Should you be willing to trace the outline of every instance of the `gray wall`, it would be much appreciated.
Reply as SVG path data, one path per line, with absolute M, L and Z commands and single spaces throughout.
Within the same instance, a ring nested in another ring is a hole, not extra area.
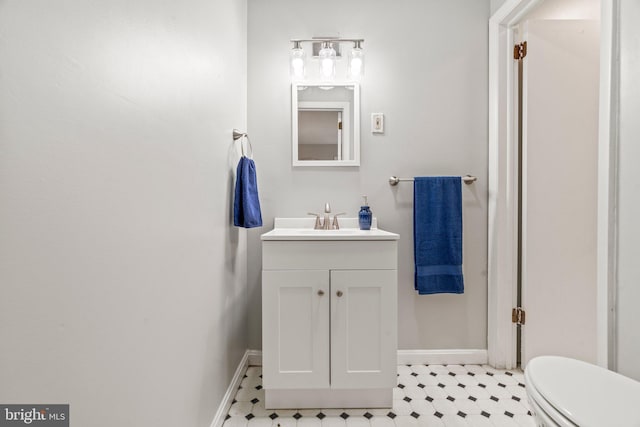
M 246 347 L 246 233 L 230 227 L 231 166 L 237 161 L 230 138 L 231 128 L 246 126 L 246 2 L 233 0 L 169 2 L 116 0 L 104 2 L 89 1 L 5 0 L 0 3 L 0 259 L 0 403 L 71 403 L 71 426 L 208 426 Z
M 505 2 L 507 0 L 490 0 L 490 12 L 492 16 Z
M 532 11 L 527 14 L 527 20 L 542 20 L 546 19 L 559 20 L 575 20 L 580 19 L 600 21 L 600 12 L 601 0 L 554 0 L 552 1 L 544 1 L 538 4 Z
M 323 2 L 320 9 L 315 2 L 278 0 L 269 1 L 249 0 L 248 45 L 249 130 L 255 152 L 265 228 L 248 232 L 248 283 L 250 295 L 249 344 L 251 348 L 261 348 L 261 329 L 260 288 L 261 254 L 260 233 L 270 230 L 274 216 L 306 216 L 307 212 L 320 210 L 328 200 L 336 213 L 344 211 L 355 217 L 359 208 L 362 194 L 366 194 L 381 227 L 401 234 L 399 257 L 399 345 L 401 349 L 486 348 L 487 296 L 486 262 L 487 234 L 487 74 L 489 1 L 432 1 L 410 0 L 371 3 L 365 0 Z M 362 83 L 361 105 L 362 156 L 360 168 L 291 168 L 290 91 L 288 60 L 291 39 L 337 34 L 346 37 L 363 37 L 366 54 L 366 74 Z M 386 182 L 390 175 L 409 177 L 420 175 L 463 175 L 467 173 L 479 176 L 476 184 L 463 188 L 464 208 L 464 268 L 466 291 L 464 295 L 417 296 L 413 288 L 412 185 L 405 183 L 393 188 Z M 385 113 L 385 135 L 372 135 L 369 126 L 372 112 Z
M 640 156 L 640 124 L 637 119 L 640 114 L 640 88 L 637 82 L 637 77 L 640 73 L 640 30 L 637 24 L 640 20 L 640 3 L 635 0 L 620 0 L 620 115 L 618 189 L 618 275 L 617 302 L 617 370 L 640 381 L 640 332 L 637 315 L 640 298 L 640 265 L 638 261 L 638 248 L 640 244 L 640 230 L 637 225 L 640 214 L 640 185 L 637 178 L 638 160 Z

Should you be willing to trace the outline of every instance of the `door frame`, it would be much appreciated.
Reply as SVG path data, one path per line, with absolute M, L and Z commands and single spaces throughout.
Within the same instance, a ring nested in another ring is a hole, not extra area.
M 488 359 L 491 366 L 510 369 L 516 367 L 516 328 L 511 322 L 511 310 L 516 303 L 517 251 L 517 139 L 514 112 L 513 49 L 515 28 L 542 0 L 506 0 L 489 20 L 489 149 L 488 258 Z M 618 58 L 618 0 L 601 0 L 600 80 L 598 156 L 597 271 L 597 364 L 615 370 L 615 301 L 616 217 L 615 213 L 617 173 Z

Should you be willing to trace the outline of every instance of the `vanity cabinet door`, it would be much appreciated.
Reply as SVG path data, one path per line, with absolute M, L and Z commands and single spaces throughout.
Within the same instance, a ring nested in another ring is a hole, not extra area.
M 263 346 L 263 386 L 268 389 L 329 388 L 329 358 L 329 270 L 301 270 L 273 271 L 263 271 L 262 286 Z
M 338 389 L 381 388 L 395 387 L 397 372 L 397 270 L 338 270 L 331 272 L 331 387 Z

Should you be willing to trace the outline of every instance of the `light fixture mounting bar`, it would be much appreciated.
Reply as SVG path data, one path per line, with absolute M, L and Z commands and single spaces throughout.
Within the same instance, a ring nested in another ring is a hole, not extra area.
M 289 40 L 293 43 L 310 42 L 346 42 L 363 43 L 365 39 L 347 38 L 315 38 L 313 39 L 293 39 Z

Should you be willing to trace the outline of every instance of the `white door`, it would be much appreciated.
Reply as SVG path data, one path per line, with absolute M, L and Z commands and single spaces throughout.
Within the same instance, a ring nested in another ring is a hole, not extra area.
M 391 387 L 396 386 L 397 366 L 397 272 L 393 270 L 340 270 L 331 272 L 331 353 L 332 357 L 331 378 L 331 387 L 337 389 L 378 388 Z
M 539 20 L 526 23 L 524 38 L 527 42 L 527 55 L 524 60 L 523 110 L 522 227 L 522 305 L 526 312 L 526 323 L 522 329 L 522 367 L 534 356 L 552 354 L 577 358 L 590 362 L 596 362 L 596 241 L 598 100 L 599 82 L 599 22 L 584 20 Z
M 263 303 L 263 384 L 267 389 L 329 388 L 329 353 L 329 270 L 293 270 L 291 271 L 263 271 L 262 287 Z

